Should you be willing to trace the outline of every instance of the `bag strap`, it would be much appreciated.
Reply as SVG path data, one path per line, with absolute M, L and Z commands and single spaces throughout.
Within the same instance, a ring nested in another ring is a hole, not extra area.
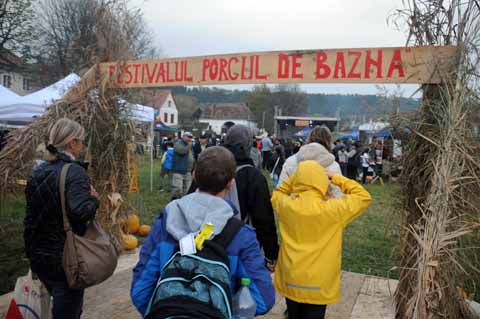
M 213 241 L 225 248 L 227 247 L 230 242 L 231 242 L 238 232 L 243 225 L 243 222 L 236 218 L 230 218 L 221 233 L 214 237 Z
M 273 174 L 275 171 L 279 163 L 280 159 L 280 157 L 278 157 L 273 168 L 271 173 Z
M 236 169 L 236 174 L 243 169 L 248 167 L 252 167 L 254 168 L 256 167 L 250 164 L 242 164 L 244 165 L 237 166 Z M 235 191 L 237 192 L 236 197 L 236 202 L 238 202 L 238 208 L 236 207 L 239 213 L 239 216 L 241 216 L 240 205 L 238 195 L 238 188 L 235 183 Z M 247 224 L 251 225 L 251 222 L 250 217 L 248 214 L 242 222 L 245 224 Z M 241 218 L 242 217 L 238 218 L 241 219 Z
M 236 173 L 237 173 L 241 170 L 247 167 L 254 167 L 253 165 L 249 164 L 242 164 L 244 165 L 237 166 L 236 169 Z
M 67 232 L 71 231 L 71 226 L 68 220 L 66 209 L 65 195 L 66 191 L 65 189 L 66 181 L 66 177 L 69 169 L 72 164 L 70 163 L 66 163 L 62 168 L 60 176 L 60 195 L 62 210 L 63 219 L 64 231 Z

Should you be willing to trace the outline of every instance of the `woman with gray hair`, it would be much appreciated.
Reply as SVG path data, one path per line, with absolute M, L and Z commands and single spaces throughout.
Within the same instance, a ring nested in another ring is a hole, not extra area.
M 63 217 L 59 188 L 60 172 L 65 164 L 72 163 L 66 176 L 65 189 L 66 209 L 68 218 L 74 233 L 81 236 L 85 234 L 87 224 L 94 219 L 98 205 L 98 194 L 93 187 L 85 170 L 77 161 L 84 148 L 85 130 L 79 123 L 62 117 L 49 130 L 49 141 L 47 146 L 48 160 L 35 169 L 28 181 L 25 192 L 27 205 L 24 223 L 24 237 L 26 254 L 30 262 L 32 272 L 36 274 L 53 297 L 53 307 L 52 311 L 53 319 L 76 319 L 80 318 L 82 311 L 84 290 L 69 289 L 62 264 L 63 252 L 66 235 L 64 230 Z

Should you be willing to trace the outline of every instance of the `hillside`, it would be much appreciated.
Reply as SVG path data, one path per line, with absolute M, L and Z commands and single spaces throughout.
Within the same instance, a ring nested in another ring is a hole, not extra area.
M 400 105 L 400 112 L 411 111 L 417 109 L 420 102 L 416 99 L 401 98 L 397 100 L 389 99 L 385 99 L 384 97 L 375 95 L 352 95 L 330 94 L 306 94 L 308 103 L 308 112 L 311 114 L 319 114 L 329 116 L 334 116 L 339 111 L 341 115 L 378 115 L 387 114 L 397 108 L 398 102 Z
M 341 115 L 380 115 L 389 114 L 392 110 L 397 108 L 398 103 L 400 103 L 400 110 L 402 112 L 415 110 L 419 105 L 419 99 L 400 98 L 399 100 L 385 99 L 384 97 L 376 95 L 363 95 L 321 94 L 305 93 L 308 104 L 307 112 L 310 114 L 316 114 L 328 116 L 335 116 L 338 109 Z M 245 102 L 251 91 L 243 90 L 229 90 L 220 88 L 198 87 L 191 88 L 179 87 L 172 88 L 174 95 L 182 95 L 194 97 L 198 103 Z

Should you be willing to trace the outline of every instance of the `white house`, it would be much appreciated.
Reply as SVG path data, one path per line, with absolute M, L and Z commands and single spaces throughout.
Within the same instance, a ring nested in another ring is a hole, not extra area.
M 146 104 L 154 108 L 156 117 L 155 122 L 161 122 L 170 127 L 178 127 L 178 112 L 175 100 L 170 90 L 156 90 L 146 93 L 148 96 Z
M 35 91 L 36 87 L 31 77 L 26 72 L 22 71 L 22 60 L 14 54 L 9 51 L 4 50 L 0 57 L 0 84 L 16 93 L 17 94 L 22 96 L 30 93 Z M 9 68 L 2 68 L 1 65 L 9 65 Z
M 217 134 L 221 134 L 226 132 L 226 127 L 229 125 L 241 124 L 256 130 L 257 128 L 257 124 L 254 116 L 250 109 L 243 103 L 213 103 L 205 106 L 199 119 L 199 123 L 208 123 L 209 129 Z

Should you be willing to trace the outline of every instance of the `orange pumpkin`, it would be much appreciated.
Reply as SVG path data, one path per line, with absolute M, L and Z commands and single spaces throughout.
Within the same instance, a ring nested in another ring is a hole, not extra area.
M 127 232 L 130 234 L 136 234 L 140 227 L 140 222 L 139 217 L 135 214 L 131 214 L 128 216 L 127 223 Z
M 144 236 L 144 237 L 148 235 L 151 229 L 151 226 L 149 225 L 141 225 L 138 231 L 138 233 L 140 236 Z
M 131 250 L 135 249 L 138 245 L 138 239 L 133 235 L 123 235 L 122 238 L 124 250 Z

